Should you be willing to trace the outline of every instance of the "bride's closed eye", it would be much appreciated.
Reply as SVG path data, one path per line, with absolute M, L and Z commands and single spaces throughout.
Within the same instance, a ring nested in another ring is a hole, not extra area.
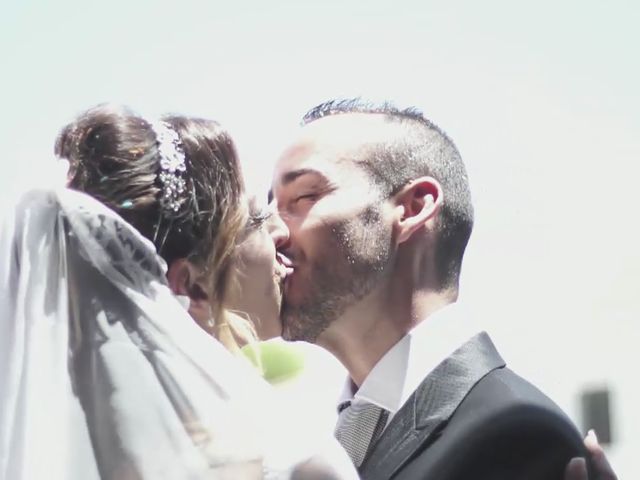
M 265 208 L 258 208 L 255 210 L 251 210 L 248 222 L 248 227 L 255 229 L 259 228 L 274 214 Z

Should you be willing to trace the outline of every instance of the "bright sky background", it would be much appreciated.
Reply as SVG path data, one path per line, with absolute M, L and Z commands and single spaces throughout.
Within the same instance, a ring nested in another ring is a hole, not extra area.
M 577 395 L 586 385 L 609 384 L 614 394 L 614 420 L 619 443 L 610 451 L 622 478 L 637 478 L 640 468 L 632 463 L 632 449 L 640 450 L 640 391 L 637 368 L 640 364 L 640 232 L 636 196 L 640 156 L 640 3 L 632 0 L 592 1 L 377 1 L 137 1 L 111 0 L 107 2 L 5 0 L 0 8 L 1 107 L 0 142 L 4 153 L 2 182 L 21 176 L 46 175 L 56 131 L 82 109 L 104 101 L 123 102 L 150 114 L 168 111 L 196 114 L 220 120 L 236 134 L 251 185 L 266 186 L 277 151 L 306 109 L 329 97 L 362 94 L 419 106 L 456 141 L 469 167 L 477 214 L 477 224 L 463 272 L 463 298 L 481 315 L 511 366 L 538 384 L 578 421 Z

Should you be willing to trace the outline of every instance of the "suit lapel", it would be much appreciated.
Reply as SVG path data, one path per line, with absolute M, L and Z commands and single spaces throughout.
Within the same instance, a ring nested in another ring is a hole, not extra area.
M 389 479 L 426 443 L 434 440 L 441 429 L 468 393 L 481 378 L 494 369 L 504 367 L 505 363 L 498 353 L 488 335 L 484 331 L 472 338 L 441 363 L 429 374 L 394 417 L 360 469 L 361 478 L 376 479 Z

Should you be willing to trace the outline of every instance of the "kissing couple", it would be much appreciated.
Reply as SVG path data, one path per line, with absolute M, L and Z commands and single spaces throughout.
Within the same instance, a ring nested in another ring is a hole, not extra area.
M 234 141 L 216 121 L 177 115 L 148 120 L 125 107 L 103 104 L 84 113 L 60 131 L 54 152 L 69 168 L 48 187 L 24 191 L 5 207 L 0 234 L 2 292 L 0 350 L 0 479 L 228 479 L 278 478 L 331 479 L 560 479 L 615 478 L 593 436 L 584 441 L 571 421 L 549 398 L 508 368 L 490 337 L 457 294 L 463 258 L 475 219 L 466 168 L 452 139 L 416 109 L 349 99 L 328 101 L 310 110 L 302 119 L 302 127 L 277 160 L 267 206 L 247 193 Z M 309 430 L 307 420 L 283 409 L 260 374 L 239 352 L 274 336 L 315 343 L 333 354 L 348 370 L 333 439 Z

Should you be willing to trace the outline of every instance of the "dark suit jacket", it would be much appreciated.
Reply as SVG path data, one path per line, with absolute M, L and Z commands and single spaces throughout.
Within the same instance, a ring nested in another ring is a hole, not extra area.
M 562 479 L 566 465 L 573 456 L 587 457 L 581 436 L 572 423 L 554 403 L 537 389 L 508 369 L 486 333 L 481 333 L 471 339 L 431 372 L 392 420 L 359 469 L 363 479 L 379 480 L 398 479 L 460 480 L 464 479 L 483 480 L 549 480 Z

